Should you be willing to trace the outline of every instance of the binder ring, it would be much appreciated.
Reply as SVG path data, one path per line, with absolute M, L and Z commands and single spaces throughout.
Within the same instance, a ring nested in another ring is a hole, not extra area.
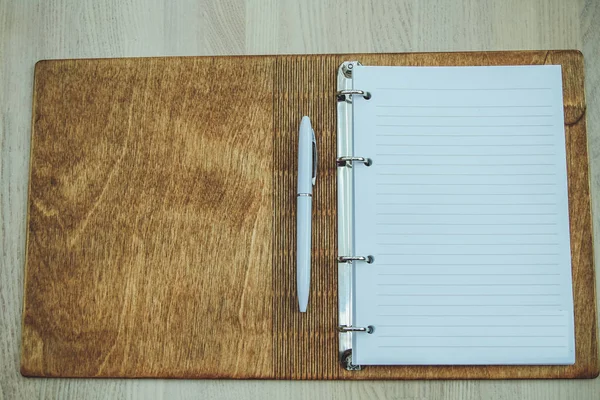
M 372 325 L 370 325 L 366 327 L 357 327 L 345 325 L 342 325 L 338 326 L 338 331 L 342 333 L 351 332 L 365 332 L 369 334 L 373 333 L 375 329 Z
M 363 367 L 352 363 L 352 349 L 348 349 L 342 353 L 341 356 L 341 362 L 345 369 L 349 371 L 359 371 L 363 369 Z
M 370 264 L 374 262 L 374 257 L 370 255 L 366 256 L 338 256 L 337 259 L 338 263 L 351 263 L 354 261 L 362 261 L 366 262 Z
M 346 156 L 341 156 L 336 159 L 336 162 L 338 166 L 342 167 L 347 166 L 352 167 L 352 163 L 356 161 L 357 162 L 362 162 L 365 166 L 369 166 L 372 165 L 372 160 L 369 158 L 362 157 Z
M 352 102 L 352 96 L 354 95 L 358 95 L 362 96 L 365 100 L 369 100 L 371 97 L 371 93 L 367 91 L 351 89 L 346 89 L 348 90 L 341 90 L 336 92 L 336 96 L 338 101 L 345 101 Z

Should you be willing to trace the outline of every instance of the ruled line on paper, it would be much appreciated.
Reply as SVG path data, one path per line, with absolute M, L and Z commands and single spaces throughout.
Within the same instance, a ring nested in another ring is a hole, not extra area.
M 504 216 L 508 215 L 523 216 L 528 216 L 541 215 L 548 216 L 557 215 L 557 213 L 415 213 L 381 212 L 377 212 L 376 215 L 385 215 L 389 216 L 394 215 L 400 215 L 423 216 L 429 216 L 433 215 L 438 216 L 491 216 Z
M 512 154 L 507 153 L 501 154 L 488 153 L 470 154 L 452 154 L 420 153 L 375 153 L 375 155 L 380 156 L 399 156 L 422 157 L 441 157 L 439 156 L 448 157 L 507 157 L 520 156 L 518 157 L 526 156 L 530 157 L 535 156 L 552 156 L 556 154 L 552 153 L 541 153 L 519 154 L 512 153 Z
M 548 196 L 557 194 L 553 192 L 543 193 L 402 193 L 380 192 L 375 193 L 378 195 L 394 196 L 398 195 L 405 196 L 422 196 L 426 195 L 433 196 Z
M 534 304 L 536 303 L 528 304 L 415 304 L 412 303 L 408 304 L 398 304 L 397 307 L 511 307 L 509 308 L 516 307 L 560 307 L 561 305 L 560 303 L 550 304 Z
M 557 283 L 492 283 L 488 284 L 480 283 L 465 284 L 453 283 L 376 283 L 377 286 L 473 286 L 477 287 L 484 286 L 525 286 L 529 287 L 536 286 L 561 286 Z
M 559 243 L 437 243 L 433 242 L 429 243 L 409 243 L 411 244 L 397 242 L 391 243 L 384 243 L 378 242 L 378 245 L 385 246 L 479 246 L 483 245 L 488 246 L 532 246 L 536 245 L 541 246 L 556 245 Z
M 449 324 L 439 325 L 417 325 L 412 324 L 408 325 L 377 325 L 381 328 L 402 327 L 446 327 L 450 328 L 455 327 L 538 327 L 542 328 L 551 327 L 564 327 L 564 324 L 555 324 L 533 325 L 526 325 L 522 324 L 514 325 L 507 325 L 503 324 L 495 325 L 486 324 L 480 325 L 453 325 Z
M 498 91 L 529 90 L 551 90 L 551 87 L 527 87 L 505 88 L 462 88 L 458 87 L 454 88 L 407 88 L 389 87 L 377 87 L 376 90 L 383 90 L 418 91 L 422 90 L 429 91 Z
M 521 105 L 428 105 L 383 105 L 379 104 L 374 107 L 381 108 L 520 108 L 549 108 L 554 107 L 551 105 L 529 105 L 525 104 Z
M 427 133 L 416 134 L 380 133 L 376 133 L 375 136 L 392 137 L 404 137 L 402 136 L 411 137 L 470 137 L 550 137 L 554 135 L 548 134 L 487 134 L 483 135 L 479 134 L 456 134 L 452 133 L 434 134 L 425 134 Z
M 481 176 L 485 177 L 494 176 L 554 176 L 557 174 L 555 173 L 498 173 L 450 173 L 444 172 L 446 173 L 378 173 L 379 176 Z
M 382 119 L 387 117 L 392 118 L 504 118 L 519 117 L 517 118 L 551 117 L 554 115 L 552 114 L 524 115 L 460 115 L 410 115 L 388 114 L 379 114 L 375 116 Z
M 497 317 L 538 317 L 542 318 L 549 317 L 561 317 L 565 314 L 504 314 L 443 314 L 436 314 L 420 313 L 418 314 L 394 314 L 394 316 L 409 317 L 488 317 L 492 316 Z M 397 325 L 380 325 L 380 327 L 394 327 Z
M 490 163 L 482 164 L 472 163 L 468 164 L 446 163 L 421 163 L 417 164 L 413 163 L 384 163 L 378 162 L 377 165 L 384 166 L 460 166 L 483 167 L 512 166 L 510 167 L 523 166 L 554 166 L 550 163 L 517 163 L 519 164 L 511 163 Z
M 442 226 L 440 225 L 448 226 L 446 225 L 455 226 L 530 226 L 553 225 L 558 225 L 554 222 L 548 223 L 421 223 L 385 222 L 376 222 L 376 225 L 417 225 L 421 226 L 425 225 Z
M 560 293 L 509 293 L 507 294 L 503 293 L 483 294 L 479 293 L 475 294 L 470 293 L 466 294 L 447 293 L 439 294 L 419 294 L 409 293 L 407 294 L 403 294 L 395 295 L 395 297 L 493 297 L 491 296 L 497 297 L 529 296 L 541 297 L 556 296 L 560 296 Z M 398 304 L 377 304 L 377 307 L 398 307 Z
M 552 206 L 557 204 L 555 203 L 462 203 L 458 204 L 448 203 L 408 203 L 396 202 L 392 203 L 386 202 L 388 203 L 376 203 L 376 205 L 437 205 L 446 205 L 444 206 L 452 205 L 450 206 L 457 205 L 462 206 L 467 205 L 471 206 L 475 205 L 484 206 L 528 206 L 532 205 L 539 206 Z
M 562 335 L 417 335 L 380 335 L 378 336 L 383 338 L 388 337 L 393 337 L 416 338 L 424 338 L 422 337 L 431 338 L 455 338 L 459 337 L 466 338 L 562 338 L 566 336 Z
M 420 144 L 405 144 L 383 143 L 377 143 L 376 146 L 395 147 L 442 147 L 446 148 L 451 147 L 462 147 L 460 148 L 468 147 L 517 147 L 515 146 L 524 147 L 530 147 L 551 146 L 555 145 L 551 143 L 547 144 L 517 144 L 513 143 L 509 144 L 470 144 L 452 145 L 446 144 L 442 145 Z
M 536 256 L 553 256 L 560 255 L 557 253 L 513 253 L 509 254 L 487 253 L 476 254 L 472 253 L 379 253 L 379 255 L 384 256 L 471 256 L 475 255 L 494 256 L 503 256 L 507 255 L 520 256 L 529 256 L 527 255 Z
M 473 345 L 379 345 L 379 347 L 386 348 L 391 348 L 389 347 L 398 348 L 454 348 L 562 348 L 567 346 L 562 345 L 556 346 L 534 345 L 508 345 L 504 346 L 494 345 L 487 345 L 483 346 Z
M 452 272 L 454 273 L 377 273 L 377 275 L 382 276 L 560 276 L 560 273 L 499 273 L 493 274 L 487 273 L 458 273 Z M 480 294 L 483 295 L 489 295 L 493 296 L 496 294 Z
M 386 186 L 556 186 L 556 183 L 407 183 L 403 182 L 399 183 L 395 182 L 379 182 L 375 185 Z
M 453 125 L 447 124 L 439 125 L 428 125 L 402 124 L 375 124 L 375 126 L 382 127 L 409 127 L 413 128 L 418 127 L 423 127 L 446 128 L 471 128 L 469 127 L 478 128 L 488 128 L 511 127 L 549 127 L 553 125 L 549 124 L 504 124 L 482 125 Z
M 489 264 L 481 263 L 451 263 L 445 262 L 443 263 L 431 263 L 409 264 L 402 264 L 402 266 L 416 266 L 420 267 L 425 266 L 450 266 L 454 267 L 461 266 L 475 266 L 479 267 L 484 266 L 504 266 L 502 267 L 511 266 L 557 266 L 561 264 L 557 263 L 524 263 L 516 264 L 510 263 L 508 266 L 507 263 L 493 263 Z M 389 264 L 378 262 L 377 265 L 383 265 L 381 266 L 390 265 L 397 265 L 397 263 Z

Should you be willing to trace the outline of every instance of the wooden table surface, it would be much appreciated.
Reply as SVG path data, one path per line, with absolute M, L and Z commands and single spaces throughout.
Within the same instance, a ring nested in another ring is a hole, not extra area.
M 41 398 L 257 398 L 365 398 L 424 399 L 454 398 L 469 399 L 505 398 L 516 399 L 597 399 L 600 395 L 600 380 L 528 381 L 293 382 L 231 381 L 32 379 L 22 378 L 19 373 L 20 326 L 22 297 L 33 72 L 35 62 L 41 59 L 63 58 L 296 53 L 451 51 L 468 50 L 579 49 L 585 56 L 588 131 L 593 213 L 599 215 L 600 157 L 600 2 L 596 0 L 415 1 L 382 1 L 350 0 L 323 1 L 259 0 L 233 1 L 184 0 L 178 1 L 136 0 L 101 2 L 90 0 L 0 0 L 0 383 L 0 399 Z M 595 232 L 600 228 L 594 217 Z M 600 248 L 596 234 L 595 249 Z

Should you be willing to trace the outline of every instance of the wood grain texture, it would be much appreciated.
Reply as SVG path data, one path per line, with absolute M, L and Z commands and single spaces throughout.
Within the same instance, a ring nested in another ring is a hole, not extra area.
M 275 246 L 274 250 L 273 281 L 275 298 L 274 305 L 274 363 L 275 377 L 283 379 L 333 379 L 339 369 L 337 324 L 338 316 L 337 277 L 337 234 L 336 137 L 336 108 L 334 88 L 340 56 L 277 56 L 275 83 L 275 159 L 274 204 L 275 224 L 273 229 Z M 306 314 L 298 312 L 295 263 L 296 231 L 297 162 L 288 162 L 297 157 L 299 121 L 302 115 L 308 115 L 315 131 L 318 149 L 318 173 L 313 195 L 313 211 L 311 285 L 309 304 Z
M 312 398 L 352 399 L 356 398 L 431 399 L 453 398 L 468 399 L 598 399 L 600 380 L 426 381 L 372 381 L 350 382 L 246 381 L 135 379 L 25 379 L 19 373 L 29 157 L 33 76 L 33 65 L 40 59 L 100 57 L 139 57 L 143 56 L 308 53 L 441 51 L 578 48 L 585 54 L 585 80 L 587 107 L 587 124 L 595 231 L 599 231 L 600 139 L 600 2 L 593 0 L 492 0 L 483 2 L 468 0 L 384 0 L 373 2 L 358 0 L 307 0 L 300 2 L 289 0 L 221 0 L 218 8 L 205 6 L 206 0 L 135 0 L 102 3 L 92 0 L 40 0 L 20 1 L 0 0 L 0 170 L 0 387 L 0 399 L 31 398 L 141 399 L 168 398 L 195 399 L 199 397 L 230 399 L 266 397 L 295 399 Z M 599 236 L 594 234 L 595 247 L 600 249 Z M 332 24 L 342 18 L 347 24 Z
M 261 59 L 223 58 L 180 58 L 168 59 L 45 61 L 36 65 L 24 314 L 22 374 L 35 376 L 228 377 L 272 377 L 271 239 L 272 235 L 272 62 Z
M 51 61 L 38 64 L 36 76 L 23 335 L 22 373 L 35 376 L 211 377 L 301 379 L 423 379 L 590 378 L 598 375 L 596 314 L 582 55 L 575 51 L 535 52 L 366 54 L 215 58 Z M 576 362 L 573 366 L 373 366 L 359 372 L 346 372 L 337 361 L 337 240 L 335 90 L 337 68 L 343 60 L 357 60 L 366 65 L 507 65 L 556 63 L 563 66 L 571 235 L 575 302 Z M 297 311 L 294 261 L 297 130 L 300 116 L 310 115 L 319 139 L 319 178 L 315 192 L 313 277 L 310 308 L 305 315 Z

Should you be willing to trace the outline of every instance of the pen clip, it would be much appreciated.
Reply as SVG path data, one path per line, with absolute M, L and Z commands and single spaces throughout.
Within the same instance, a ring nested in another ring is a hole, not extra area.
M 316 140 L 314 130 L 313 128 L 312 133 L 312 183 L 313 187 L 316 183 L 317 165 L 317 156 L 318 158 Z

